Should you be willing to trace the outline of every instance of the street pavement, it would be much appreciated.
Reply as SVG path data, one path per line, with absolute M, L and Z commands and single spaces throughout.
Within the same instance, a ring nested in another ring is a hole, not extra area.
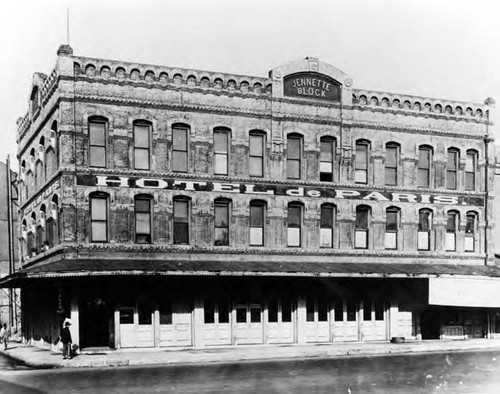
M 469 339 L 465 340 L 431 340 L 403 343 L 376 342 L 294 345 L 277 345 L 218 347 L 213 347 L 198 349 L 174 349 L 170 348 L 130 349 L 112 350 L 108 349 L 93 349 L 85 350 L 70 360 L 63 360 L 61 353 L 53 352 L 49 350 L 23 344 L 19 342 L 10 342 L 8 350 L 0 350 L 0 354 L 33 368 L 88 367 L 97 367 L 192 364 L 225 363 L 251 361 L 327 358 L 344 357 L 437 352 L 448 352 L 472 350 L 500 350 L 500 339 Z

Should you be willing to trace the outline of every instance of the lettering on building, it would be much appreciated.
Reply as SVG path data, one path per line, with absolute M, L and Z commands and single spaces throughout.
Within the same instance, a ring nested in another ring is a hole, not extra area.
M 315 72 L 301 72 L 299 73 L 289 75 L 284 78 L 284 95 L 294 97 L 305 97 L 333 101 L 340 101 L 340 84 L 329 77 Z

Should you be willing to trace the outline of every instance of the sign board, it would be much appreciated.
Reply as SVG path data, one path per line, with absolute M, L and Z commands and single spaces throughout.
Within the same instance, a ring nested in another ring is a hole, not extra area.
M 429 278 L 429 305 L 472 307 L 481 307 L 500 308 L 500 278 L 450 278 L 443 277 L 439 278 Z
M 295 97 L 310 98 L 331 101 L 340 101 L 341 89 L 341 85 L 333 79 L 325 75 L 313 72 L 298 72 L 284 77 L 284 96 Z

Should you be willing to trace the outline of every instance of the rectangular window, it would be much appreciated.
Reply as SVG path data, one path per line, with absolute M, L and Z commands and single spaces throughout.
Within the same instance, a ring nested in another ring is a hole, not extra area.
M 418 233 L 417 246 L 418 250 L 430 250 L 431 217 L 431 212 L 424 210 L 419 211 Z
M 431 149 L 424 147 L 419 148 L 418 171 L 418 187 L 430 187 L 430 176 L 431 154 Z
M 236 308 L 236 322 L 239 323 L 246 323 L 247 321 L 247 308 L 245 307 L 240 307 Z
M 148 198 L 135 198 L 135 216 L 136 238 L 136 243 L 151 243 L 151 200 Z
M 38 253 L 42 252 L 43 242 L 44 244 L 43 234 L 44 232 L 42 227 L 41 226 L 37 226 L 36 229 L 36 245 L 37 253 Z
M 321 301 L 318 301 L 318 321 L 323 322 L 324 322 L 328 321 L 328 316 L 329 310 L 328 303 L 323 300 L 319 300 Z
M 322 138 L 320 142 L 320 181 L 330 182 L 333 181 L 333 171 L 335 148 L 335 141 L 331 138 Z
M 264 219 L 265 205 L 261 203 L 251 203 L 250 208 L 250 246 L 264 246 Z
M 455 251 L 456 249 L 456 238 L 457 224 L 458 214 L 457 214 L 453 212 L 449 212 L 447 216 L 446 235 L 446 250 L 449 251 Z
M 171 306 L 168 304 L 164 304 L 160 306 L 159 313 L 160 325 L 171 325 L 173 322 L 173 318 L 172 320 L 173 315 Z
M 107 242 L 107 197 L 91 197 L 90 203 L 91 217 L 91 242 Z
M 150 126 L 142 124 L 134 124 L 134 168 L 141 170 L 150 170 Z
M 139 325 L 148 325 L 152 324 L 152 309 L 150 305 L 146 304 L 139 304 L 138 307 L 138 311 Z
M 268 320 L 270 323 L 274 323 L 278 322 L 278 304 L 276 300 L 272 300 L 274 301 L 270 301 L 268 307 Z
M 388 209 L 386 212 L 386 218 L 385 241 L 385 249 L 397 249 L 397 244 L 399 220 L 399 212 L 394 209 Z
M 329 205 L 321 206 L 320 231 L 320 247 L 326 247 L 330 248 L 333 247 L 333 240 L 334 218 L 334 207 Z
M 120 324 L 134 324 L 134 309 L 132 308 L 124 308 L 120 309 Z
M 301 149 L 302 151 L 301 142 L 301 137 L 292 136 L 287 138 L 287 179 L 301 179 Z
M 391 145 L 386 146 L 385 170 L 385 185 L 393 186 L 397 185 L 397 178 L 398 156 L 398 150 L 399 150 L 398 146 Z
M 221 323 L 229 323 L 229 319 L 230 313 L 229 306 L 224 302 L 222 302 L 218 304 L 218 322 Z
M 306 321 L 310 322 L 314 322 L 315 320 L 315 305 L 314 301 L 310 300 L 307 300 L 306 305 Z
M 355 248 L 366 249 L 368 248 L 368 223 L 369 211 L 366 209 L 357 209 L 356 213 L 355 236 Z
M 215 205 L 215 245 L 218 246 L 225 245 L 229 245 L 229 202 L 224 201 L 222 202 L 217 202 L 216 200 Z
M 377 300 L 374 304 L 375 316 L 375 320 L 379 321 L 383 321 L 384 319 L 384 305 L 382 302 L 378 301 Z
M 364 301 L 363 304 L 363 320 L 366 321 L 371 321 L 372 319 L 372 303 L 368 301 Z
M 453 190 L 457 188 L 457 176 L 458 156 L 458 152 L 454 150 L 448 150 L 447 162 L 446 171 L 446 188 L 449 189 L 453 189 Z
M 465 186 L 467 191 L 474 191 L 475 189 L 475 183 L 476 165 L 477 167 L 476 160 L 476 155 L 475 153 L 467 152 L 465 168 Z
M 89 163 L 90 167 L 106 168 L 106 122 L 99 122 L 93 121 L 89 123 Z
M 228 175 L 228 138 L 229 134 L 228 132 L 214 131 L 214 173 L 220 175 Z
M 172 172 L 188 172 L 188 128 L 184 127 L 177 126 L 173 126 L 172 131 Z
M 347 300 L 347 321 L 355 321 L 357 320 L 356 315 L 357 311 L 356 309 L 356 305 L 355 301 L 353 301 L 349 300 L 348 302 Z
M 368 179 L 368 144 L 364 143 L 356 143 L 355 164 L 355 183 L 367 184 Z
M 260 323 L 261 321 L 261 308 L 259 307 L 251 307 L 250 310 L 250 322 L 253 323 Z
M 282 322 L 291 322 L 292 320 L 292 307 L 290 302 L 284 302 L 281 304 L 282 316 Z
M 476 215 L 474 214 L 467 214 L 466 218 L 465 237 L 465 251 L 467 252 L 471 252 L 475 251 L 475 245 L 476 219 Z
M 288 246 L 299 247 L 301 246 L 301 233 L 302 217 L 301 219 L 302 210 L 301 206 L 293 205 L 289 205 L 288 210 L 288 233 L 287 231 L 288 239 Z
M 46 226 L 47 244 L 49 248 L 52 248 L 54 245 L 55 244 L 54 239 L 55 224 L 54 220 L 47 220 Z
M 205 302 L 204 305 L 204 323 L 207 324 L 211 324 L 215 323 L 215 304 L 212 302 Z
M 264 150 L 264 144 L 265 140 L 263 134 L 250 134 L 249 160 L 250 170 L 250 176 L 257 177 L 263 177 Z
M 189 244 L 189 202 L 184 200 L 174 200 L 174 244 Z
M 334 321 L 339 322 L 344 320 L 343 313 L 343 301 L 339 300 L 336 300 L 334 303 Z

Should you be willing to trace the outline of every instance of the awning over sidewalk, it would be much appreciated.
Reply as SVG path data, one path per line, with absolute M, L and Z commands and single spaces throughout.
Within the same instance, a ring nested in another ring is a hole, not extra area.
M 457 278 L 442 277 L 438 278 L 429 278 L 429 304 L 433 305 L 452 306 L 475 307 L 487 307 L 500 308 L 500 278 Z
M 382 263 L 321 263 L 289 261 L 290 262 L 258 261 L 198 261 L 186 260 L 180 261 L 118 259 L 68 259 L 30 267 L 0 280 L 0 287 L 20 287 L 25 280 L 36 279 L 105 276 L 247 276 L 278 277 L 282 276 L 291 277 L 337 277 L 368 278 L 434 278 L 445 276 L 500 277 L 500 267 L 494 266 L 473 266 L 446 264 L 404 264 Z

